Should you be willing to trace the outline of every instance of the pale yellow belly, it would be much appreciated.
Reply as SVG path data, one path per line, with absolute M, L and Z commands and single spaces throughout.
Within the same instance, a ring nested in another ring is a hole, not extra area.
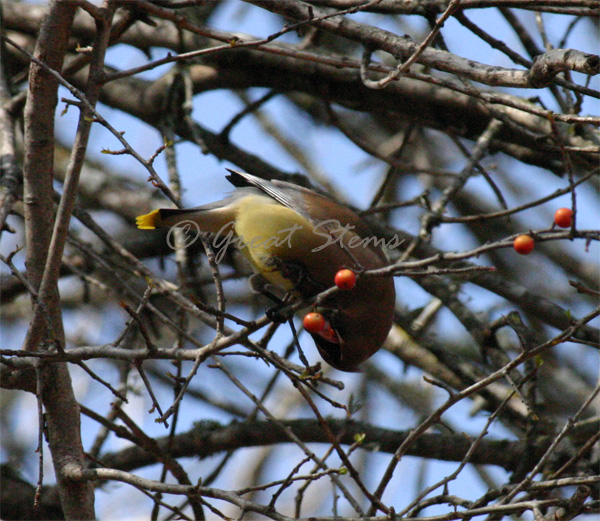
M 315 245 L 315 236 L 311 223 L 298 213 L 278 203 L 269 197 L 259 196 L 248 196 L 241 201 L 236 216 L 235 231 L 240 240 L 241 251 L 256 271 L 262 274 L 268 281 L 277 286 L 288 291 L 293 289 L 293 284 L 288 280 L 282 277 L 273 260 L 275 256 L 283 262 L 301 262 Z

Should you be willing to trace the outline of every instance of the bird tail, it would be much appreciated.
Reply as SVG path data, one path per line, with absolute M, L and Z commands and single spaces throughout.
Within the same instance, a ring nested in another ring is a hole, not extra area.
M 181 209 L 160 209 L 154 210 L 147 214 L 138 216 L 136 222 L 138 228 L 144 230 L 151 230 L 157 228 L 166 228 L 178 225 L 187 221 L 195 222 L 201 231 L 216 233 L 222 231 L 223 227 L 235 220 L 235 215 L 237 198 L 232 197 L 227 199 L 195 208 Z
M 160 209 L 154 210 L 147 214 L 136 217 L 136 222 L 138 229 L 147 230 L 174 226 L 191 217 L 197 217 L 203 214 L 202 209 L 195 208 L 197 209 Z
M 147 230 L 154 229 L 160 227 L 161 219 L 160 212 L 162 211 L 157 209 L 147 214 L 138 216 L 136 218 L 136 224 L 139 229 Z

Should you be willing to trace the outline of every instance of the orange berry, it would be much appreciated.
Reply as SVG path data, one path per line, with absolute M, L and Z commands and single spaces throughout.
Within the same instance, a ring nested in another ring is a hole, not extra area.
M 319 313 L 311 312 L 306 314 L 303 320 L 303 325 L 305 330 L 311 333 L 318 333 L 324 330 L 326 325 L 326 321 L 324 317 Z
M 527 235 L 520 235 L 514 240 L 513 244 L 514 250 L 518 253 L 523 255 L 527 255 L 533 251 L 534 247 L 534 240 L 531 236 Z
M 573 213 L 570 208 L 559 208 L 554 215 L 554 221 L 556 225 L 562 228 L 567 228 L 571 227 L 572 223 L 572 219 Z
M 349 290 L 353 289 L 356 283 L 356 274 L 352 270 L 348 269 L 341 269 L 336 273 L 334 281 L 336 286 L 342 290 Z

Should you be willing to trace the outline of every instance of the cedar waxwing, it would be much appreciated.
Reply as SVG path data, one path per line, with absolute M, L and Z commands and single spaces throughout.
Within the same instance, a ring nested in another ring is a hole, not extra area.
M 137 218 L 138 229 L 176 226 L 191 221 L 197 224 L 201 231 L 216 233 L 222 245 L 224 236 L 232 238 L 256 272 L 260 274 L 270 283 L 298 298 L 310 298 L 333 286 L 336 273 L 343 268 L 348 268 L 358 273 L 356 284 L 351 290 L 339 291 L 319 304 L 318 310 L 326 319 L 327 327 L 324 331 L 311 334 L 323 359 L 335 368 L 346 371 L 353 371 L 380 348 L 389 333 L 393 320 L 395 304 L 395 289 L 392 277 L 360 277 L 360 271 L 383 268 L 387 263 L 384 252 L 366 224 L 356 213 L 332 200 L 313 191 L 284 181 L 268 181 L 246 173 L 229 170 L 231 174 L 226 177 L 236 188 L 229 197 L 221 201 L 190 209 L 159 209 Z

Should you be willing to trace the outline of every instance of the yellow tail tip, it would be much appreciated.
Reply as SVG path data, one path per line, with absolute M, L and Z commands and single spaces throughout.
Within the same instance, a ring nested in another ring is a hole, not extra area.
M 160 223 L 160 210 L 157 209 L 147 214 L 136 217 L 136 222 L 138 229 L 148 230 L 156 228 Z

